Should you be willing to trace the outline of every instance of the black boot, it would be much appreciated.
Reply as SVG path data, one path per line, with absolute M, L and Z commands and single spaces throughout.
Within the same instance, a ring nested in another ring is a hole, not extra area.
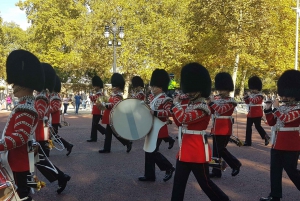
M 165 181 L 165 182 L 171 179 L 174 171 L 175 171 L 175 168 L 173 167 L 169 170 L 167 170 L 164 178 L 163 181 Z
M 270 138 L 266 133 L 265 138 L 265 146 L 267 146 L 268 145 L 270 141 Z
M 59 187 L 58 186 L 57 193 L 60 194 L 64 190 L 67 184 L 67 183 L 71 178 L 69 175 L 65 174 L 58 179 L 58 183 Z
M 67 150 L 67 154 L 65 155 L 69 156 L 72 151 L 73 146 L 74 145 L 70 143 L 65 140 L 66 139 L 61 138 L 60 139 L 64 146 Z
M 171 137 L 169 141 L 169 145 L 168 149 L 171 149 L 174 145 L 175 140 L 172 138 Z

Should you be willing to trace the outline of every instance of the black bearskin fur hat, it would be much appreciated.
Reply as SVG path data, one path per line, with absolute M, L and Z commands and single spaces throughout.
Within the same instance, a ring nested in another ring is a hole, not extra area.
M 249 89 L 255 89 L 259 91 L 263 90 L 262 89 L 262 83 L 260 78 L 256 76 L 254 76 L 250 78 L 249 77 L 248 84 Z
M 282 74 L 277 83 L 278 92 L 279 96 L 292 97 L 296 98 L 297 102 L 298 101 L 300 100 L 300 72 L 296 70 L 287 70 Z
M 61 92 L 61 83 L 60 78 L 56 75 L 55 83 L 54 92 L 59 93 Z
M 135 88 L 141 86 L 139 87 L 144 87 L 144 83 L 141 77 L 137 76 L 135 76 L 133 77 L 131 83 L 132 81 L 132 87 Z
M 155 86 L 163 89 L 161 90 L 167 93 L 170 80 L 169 75 L 164 69 L 155 69 L 152 74 L 150 82 L 150 86 Z
M 182 68 L 181 73 L 181 86 L 183 93 L 196 92 L 200 92 L 202 97 L 206 98 L 210 96 L 211 90 L 211 79 L 209 73 L 205 67 L 198 63 L 189 63 Z
M 56 73 L 52 66 L 50 64 L 46 63 L 41 63 L 42 68 L 43 66 L 45 77 L 45 82 L 44 89 L 48 89 L 50 91 L 48 92 L 53 92 L 56 82 Z
M 232 78 L 230 74 L 225 72 L 222 72 L 218 73 L 215 77 L 215 88 L 216 90 L 220 90 L 233 91 L 234 90 L 234 86 Z
M 96 75 L 96 77 L 95 75 L 92 79 L 92 84 L 93 86 L 97 86 L 101 88 L 103 88 L 103 82 L 100 77 Z
M 7 80 L 8 84 L 15 84 L 24 87 L 32 89 L 38 91 L 42 91 L 44 87 L 44 79 L 45 81 L 43 69 L 41 66 L 40 62 L 37 57 L 28 51 L 24 50 L 15 50 L 11 52 L 7 58 L 6 62 L 6 66 Z
M 111 78 L 111 81 L 112 87 L 118 87 L 122 90 L 124 90 L 125 85 L 125 81 L 122 75 L 118 73 L 114 73 Z

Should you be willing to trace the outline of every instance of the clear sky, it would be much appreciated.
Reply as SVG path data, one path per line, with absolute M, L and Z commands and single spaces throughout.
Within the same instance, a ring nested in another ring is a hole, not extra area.
M 25 12 L 20 10 L 19 7 L 15 6 L 15 4 L 20 0 L 0 0 L 0 15 L 3 20 L 4 21 L 8 22 L 12 22 L 12 21 L 19 25 L 22 29 L 27 30 L 25 29 L 31 25 L 28 22 L 27 24 L 27 20 Z

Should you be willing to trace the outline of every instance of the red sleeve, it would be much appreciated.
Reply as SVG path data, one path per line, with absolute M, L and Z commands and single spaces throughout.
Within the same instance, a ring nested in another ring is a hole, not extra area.
M 46 116 L 46 111 L 48 106 L 47 102 L 43 99 L 39 99 L 35 101 L 35 107 L 38 113 L 38 118 L 41 120 L 43 120 L 44 116 Z
M 173 115 L 178 122 L 182 124 L 188 124 L 202 121 L 202 117 L 206 116 L 208 114 L 204 112 L 205 111 L 199 109 L 195 109 L 189 112 L 185 112 L 185 110 L 181 108 L 175 107 L 173 109 L 174 114 Z
M 168 101 L 163 104 L 163 108 L 158 110 L 157 111 L 157 117 L 168 117 L 172 116 L 170 109 L 172 104 L 170 101 Z
M 11 118 L 9 122 L 8 123 L 8 128 L 5 133 L 4 141 L 0 143 L 0 149 L 1 151 L 13 149 L 21 146 L 27 143 L 30 135 L 33 133 L 33 128 L 35 124 L 35 117 L 32 113 L 26 112 L 16 112 Z
M 266 118 L 267 121 L 269 126 L 274 126 L 276 123 L 277 122 L 276 118 L 272 112 L 268 113 L 265 114 Z
M 282 121 L 282 122 L 287 123 L 294 121 L 299 118 L 300 118 L 300 114 L 299 110 L 295 110 L 291 111 L 286 114 L 279 112 L 281 111 L 276 110 L 274 113 L 274 115 Z
M 52 100 L 50 103 L 50 108 L 49 112 L 52 113 L 59 111 L 61 107 L 61 100 L 55 99 L 57 100 Z
M 111 102 L 106 105 L 107 109 L 112 109 L 118 102 L 122 100 L 122 97 L 117 95 L 115 96 L 113 96 L 112 101 L 109 101 Z
M 98 95 L 92 95 L 91 94 L 90 99 L 93 103 L 96 102 L 96 101 L 98 97 Z
M 232 110 L 236 107 L 232 104 L 228 104 L 230 103 L 219 105 L 214 103 L 211 107 L 213 109 L 212 112 L 216 111 L 217 113 L 221 115 L 227 112 L 232 111 L 234 111 Z

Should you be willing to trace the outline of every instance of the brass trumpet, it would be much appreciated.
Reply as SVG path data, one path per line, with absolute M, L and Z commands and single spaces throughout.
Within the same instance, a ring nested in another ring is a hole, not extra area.
M 108 97 L 104 96 L 99 96 L 96 101 L 96 104 L 99 110 L 104 110 L 107 108 L 101 103 L 105 103 L 108 102 Z
M 214 168 L 219 169 L 222 171 L 225 171 L 228 165 L 227 164 L 227 163 L 220 158 L 212 157 L 212 159 L 209 163 L 209 166 Z
M 238 146 L 240 147 L 244 145 L 244 142 L 240 140 L 237 136 L 231 135 L 229 139 L 229 142 L 234 143 Z

